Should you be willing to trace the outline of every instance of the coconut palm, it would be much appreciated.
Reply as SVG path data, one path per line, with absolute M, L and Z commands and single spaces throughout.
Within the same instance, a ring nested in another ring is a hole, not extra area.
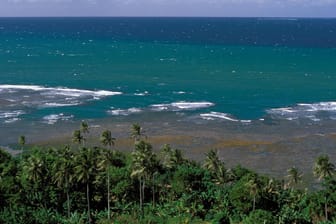
M 221 163 L 221 162 L 218 156 L 218 151 L 213 149 L 206 153 L 206 158 L 204 162 L 203 167 L 207 169 L 212 172 L 216 172 L 218 169 Z
M 135 141 L 139 141 L 140 140 L 143 135 L 144 137 L 143 131 L 142 133 L 142 128 L 138 123 L 134 123 L 133 125 L 132 123 L 131 130 L 131 139 L 132 137 Z
M 74 155 L 71 151 L 69 147 L 66 147 L 60 151 L 59 152 L 59 157 L 55 163 L 53 165 L 53 171 L 54 175 L 53 177 L 54 181 L 58 187 L 65 190 L 67 198 L 67 209 L 68 217 L 70 217 L 70 197 L 69 193 L 74 176 L 74 165 L 73 161 L 74 159 Z
M 100 158 L 101 160 L 99 164 L 98 163 L 98 168 L 106 171 L 107 181 L 107 194 L 108 212 L 108 219 L 110 219 L 110 181 L 110 169 L 114 159 L 115 155 L 115 151 L 107 150 L 105 150 L 101 156 Z
M 25 136 L 21 135 L 23 136 L 19 136 L 18 141 L 18 143 L 21 147 L 21 153 L 20 157 L 22 160 L 23 148 L 26 142 L 26 140 Z
M 26 173 L 27 175 L 27 179 L 36 186 L 38 186 L 45 174 L 44 163 L 43 159 L 37 154 L 33 154 L 28 157 L 28 158 L 23 164 L 23 169 Z
M 173 169 L 174 168 L 178 165 L 183 163 L 184 160 L 182 151 L 177 149 L 172 149 L 169 144 L 165 144 L 162 148 L 163 160 L 162 159 L 163 166 L 169 169 Z
M 269 194 L 278 195 L 279 195 L 281 190 L 282 186 L 281 182 L 276 181 L 274 178 L 270 178 L 268 181 L 268 183 L 264 186 L 263 190 L 265 190 L 263 191 Z
M 144 194 L 145 184 L 146 180 L 153 176 L 156 171 L 156 170 L 158 163 L 156 159 L 156 155 L 154 154 L 152 150 L 152 146 L 150 144 L 143 141 L 138 141 L 135 146 L 135 150 L 132 153 L 132 168 L 131 177 L 135 177 L 138 178 L 139 184 L 139 189 L 140 209 L 142 212 L 142 206 L 144 199 Z
M 248 182 L 246 183 L 246 187 L 247 187 L 249 191 L 251 196 L 253 197 L 253 211 L 255 210 L 256 202 L 256 198 L 257 196 L 261 190 L 261 185 L 258 180 L 257 178 L 258 177 L 252 176 Z
M 225 167 L 223 162 L 219 159 L 218 152 L 217 150 L 211 150 L 207 153 L 206 154 L 206 158 L 204 162 L 203 167 L 207 169 L 212 173 L 217 184 L 223 184 L 227 181 L 228 177 L 226 168 Z
M 145 174 L 146 167 L 144 166 L 146 157 L 145 153 L 144 153 L 140 151 L 136 151 L 132 152 L 132 168 L 131 177 L 134 177 L 138 178 L 139 184 L 139 197 L 140 209 L 142 212 L 142 206 L 144 198 L 144 193 L 143 193 L 145 185 L 145 178 L 146 172 Z
M 287 170 L 288 173 L 287 178 L 289 179 L 288 184 L 288 185 L 293 187 L 294 186 L 301 182 L 302 180 L 302 173 L 297 169 L 299 168 L 293 167 Z
M 81 132 L 84 138 L 83 139 L 83 147 L 85 144 L 85 139 L 86 141 L 85 135 L 86 137 L 89 132 L 89 126 L 87 122 L 83 121 L 82 121 L 80 125 L 80 129 L 79 129 Z
M 84 147 L 84 145 L 85 139 L 82 134 L 80 130 L 75 130 L 72 135 L 72 141 L 75 143 L 79 144 L 83 144 Z
M 335 165 L 333 164 L 329 161 L 329 157 L 326 155 L 322 155 L 318 157 L 315 162 L 313 172 L 316 177 L 320 180 L 331 177 L 335 174 Z
M 48 170 L 46 169 L 46 165 L 45 161 L 39 153 L 33 153 L 27 158 L 28 159 L 23 161 L 23 167 L 22 165 L 23 175 L 24 179 L 28 180 L 29 185 L 32 187 L 32 195 L 39 194 L 41 195 L 41 198 L 38 198 L 40 205 L 41 201 L 39 200 L 43 200 L 43 204 L 46 208 L 46 201 L 44 197 L 45 192 L 41 188 L 45 183 L 45 179 L 47 175 Z
M 94 149 L 88 148 L 82 148 L 79 152 L 75 159 L 75 165 L 74 169 L 76 178 L 77 176 L 77 181 L 82 183 L 86 185 L 86 192 L 87 206 L 88 218 L 88 222 L 91 223 L 90 199 L 90 185 L 92 182 L 97 171 L 96 160 L 98 157 L 98 151 Z
M 318 180 L 326 179 L 330 178 L 334 175 L 336 171 L 335 169 L 335 165 L 329 161 L 329 157 L 326 155 L 322 155 L 318 157 L 315 162 L 313 172 L 316 177 L 318 177 Z M 326 194 L 325 199 L 325 217 L 327 221 L 328 219 L 328 199 Z
M 100 142 L 105 146 L 107 146 L 107 145 L 111 148 L 113 145 L 114 147 L 115 141 L 116 139 L 112 137 L 111 131 L 107 130 L 106 130 L 104 131 L 103 131 L 100 138 Z
M 82 121 L 80 125 L 80 131 L 84 134 L 88 134 L 89 132 L 89 126 L 87 122 L 83 121 Z

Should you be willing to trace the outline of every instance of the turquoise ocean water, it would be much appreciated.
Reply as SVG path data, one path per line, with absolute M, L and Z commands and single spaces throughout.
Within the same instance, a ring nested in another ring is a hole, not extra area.
M 0 131 L 3 136 L 8 128 L 25 128 L 21 125 L 29 124 L 34 126 L 87 119 L 99 119 L 109 117 L 113 119 L 125 119 L 146 114 L 153 116 L 165 114 L 176 115 L 180 118 L 192 121 L 239 122 L 252 124 L 257 120 L 306 120 L 310 122 L 317 122 L 336 119 L 336 19 L 283 19 L 245 18 L 0 18 Z

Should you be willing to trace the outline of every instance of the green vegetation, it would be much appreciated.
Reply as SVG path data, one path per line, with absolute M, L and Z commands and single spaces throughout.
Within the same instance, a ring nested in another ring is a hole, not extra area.
M 204 161 L 200 163 L 184 158 L 181 150 L 171 148 L 169 145 L 164 145 L 160 152 L 154 152 L 151 144 L 145 140 L 141 127 L 137 123 L 131 127 L 131 137 L 135 140 L 133 152 L 125 153 L 112 149 L 116 140 L 108 129 L 98 137 L 104 147 L 85 147 L 83 134 L 87 134 L 89 129 L 88 123 L 82 122 L 80 130 L 74 131 L 72 140 L 79 147 L 47 148 L 26 148 L 25 153 L 15 158 L 0 148 L 0 223 L 33 224 L 45 223 L 66 224 L 95 223 L 99 224 L 118 223 L 229 223 L 255 224 L 336 223 L 336 182 L 335 167 L 326 154 L 318 157 L 312 167 L 312 171 L 320 183 L 316 190 L 308 191 L 296 187 L 302 181 L 302 173 L 295 167 L 290 168 L 284 180 L 278 180 L 261 175 L 238 165 L 230 169 L 222 162 L 216 150 L 209 150 Z M 22 135 L 19 139 L 19 145 L 24 146 L 25 140 Z

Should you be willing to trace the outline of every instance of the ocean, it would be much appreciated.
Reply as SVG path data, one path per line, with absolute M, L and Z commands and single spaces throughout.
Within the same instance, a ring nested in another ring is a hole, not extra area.
M 111 121 L 148 121 L 159 118 L 159 122 L 205 123 L 207 126 L 232 123 L 251 126 L 262 123 L 272 125 L 282 121 L 297 123 L 321 125 L 325 122 L 336 122 L 336 19 L 278 18 L 0 18 L 0 137 L 0 145 L 14 144 L 18 136 L 39 129 L 41 134 L 55 125 L 77 123 L 82 120 L 88 120 L 92 123 L 107 119 Z

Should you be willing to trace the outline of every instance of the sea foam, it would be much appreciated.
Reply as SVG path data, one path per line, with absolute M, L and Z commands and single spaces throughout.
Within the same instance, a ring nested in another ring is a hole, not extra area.
M 24 111 L 20 110 L 17 110 L 13 111 L 0 111 L 0 119 L 13 118 L 17 117 L 24 114 Z
M 200 114 L 201 118 L 206 119 L 204 120 L 209 120 L 222 119 L 231 121 L 238 122 L 239 120 L 232 118 L 232 116 L 226 113 L 216 112 L 209 112 L 211 113 L 206 113 Z
M 116 109 L 107 111 L 107 113 L 108 113 L 115 116 L 120 116 L 118 115 L 126 116 L 128 115 L 142 112 L 142 109 L 138 108 L 136 108 L 132 107 L 134 108 L 124 109 Z
M 194 110 L 211 107 L 215 105 L 214 103 L 204 101 L 200 102 L 189 102 L 182 101 L 178 102 L 175 102 L 167 104 L 154 104 L 150 106 L 151 110 L 156 111 L 173 111 L 190 110 Z
M 65 115 L 62 113 L 58 114 L 51 114 L 43 117 L 43 123 L 51 124 L 55 124 L 57 122 L 61 120 L 62 121 L 66 121 L 71 119 L 75 116 L 71 115 Z
M 56 94 L 60 95 L 73 96 L 77 97 L 82 95 L 103 96 L 109 96 L 123 94 L 120 92 L 101 90 L 96 91 L 79 89 L 75 89 L 60 87 L 56 87 L 54 88 L 50 87 L 46 87 L 35 85 L 0 85 L 0 90 L 4 90 L 6 89 L 13 90 L 17 89 L 18 90 L 25 90 L 40 91 L 44 91 L 48 92 L 49 91 Z
M 24 114 L 25 114 L 25 112 L 21 110 L 16 110 L 12 111 L 0 111 L 0 119 L 3 120 L 3 123 L 12 123 L 20 120 L 20 116 Z
M 37 85 L 0 85 L 0 97 L 4 98 L 7 101 L 12 103 L 12 105 L 20 107 L 21 106 L 37 108 L 56 107 L 62 107 L 79 105 L 91 100 L 98 100 L 103 97 L 105 97 L 122 94 L 122 92 L 114 91 L 100 90 L 96 90 L 74 89 L 62 87 L 45 87 Z
M 293 120 L 304 118 L 309 119 L 313 121 L 319 121 L 324 118 L 328 118 L 332 119 L 336 114 L 336 102 L 317 102 L 319 103 L 314 103 L 310 104 L 306 103 L 302 103 L 289 107 L 279 108 L 275 108 L 267 110 L 266 112 L 273 117 L 276 118 L 280 119 Z

